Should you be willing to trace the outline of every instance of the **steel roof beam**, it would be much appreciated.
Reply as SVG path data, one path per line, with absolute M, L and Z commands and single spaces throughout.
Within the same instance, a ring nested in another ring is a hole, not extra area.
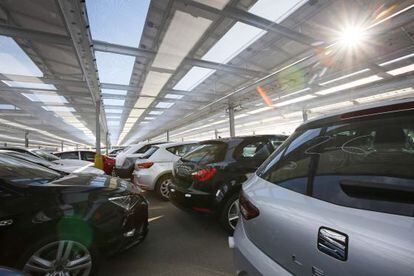
M 66 45 L 71 46 L 72 42 L 70 38 L 66 36 L 62 35 L 45 32 L 35 30 L 27 29 L 5 24 L 0 24 L 0 34 L 6 36 L 16 38 L 20 38 L 30 40 L 36 40 L 48 43 Z
M 176 0 L 176 7 L 189 13 L 203 14 L 206 12 L 211 14 L 216 15 L 224 16 L 261 29 L 272 32 L 302 44 L 307 45 L 313 47 L 320 46 L 325 42 L 316 40 L 304 34 L 290 29 L 286 27 L 264 18 L 253 14 L 235 7 L 227 6 L 222 10 L 217 9 L 213 7 L 195 1 L 189 0 Z
M 156 51 L 145 49 L 126 46 L 109 43 L 101 41 L 94 40 L 93 45 L 95 51 L 98 51 L 132 56 L 137 57 L 152 58 L 156 55 Z M 247 76 L 254 76 L 258 77 L 262 76 L 266 74 L 266 72 L 259 71 L 226 64 L 218 63 L 199 59 L 191 58 L 185 58 L 183 62 L 191 65 L 206 68 L 227 72 L 237 74 L 241 74 Z M 154 71 L 159 71 L 160 68 L 155 68 Z
M 21 75 L 11 74 L 0 74 L 0 80 L 11 81 L 24 82 L 35 83 L 39 83 L 39 81 L 44 84 L 50 84 L 57 85 L 70 86 L 83 87 L 87 88 L 84 81 L 74 80 L 66 80 L 56 79 L 44 77 L 38 77 Z

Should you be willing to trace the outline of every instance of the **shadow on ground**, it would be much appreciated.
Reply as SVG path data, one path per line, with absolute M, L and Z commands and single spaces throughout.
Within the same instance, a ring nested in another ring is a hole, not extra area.
M 149 234 L 143 243 L 121 254 L 112 256 L 105 260 L 101 266 L 99 275 L 204 275 L 234 275 L 232 253 L 228 246 L 226 233 L 221 228 L 217 221 L 208 216 L 199 216 L 186 213 L 178 209 L 169 202 L 165 202 L 158 199 L 155 194 L 146 192 L 145 196 L 150 200 L 149 218 L 150 222 Z

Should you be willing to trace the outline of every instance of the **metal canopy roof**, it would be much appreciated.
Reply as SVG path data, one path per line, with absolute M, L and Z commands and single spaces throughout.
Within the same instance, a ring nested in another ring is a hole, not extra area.
M 129 143 L 150 138 L 160 140 L 168 130 L 172 139 L 203 139 L 229 135 L 226 108 L 236 107 L 236 134 L 289 132 L 305 118 L 312 117 L 355 105 L 413 96 L 414 8 L 412 1 L 339 0 L 335 1 L 209 0 L 150 0 L 139 43 L 133 46 L 135 33 L 131 33 L 127 44 L 96 38 L 96 30 L 111 33 L 95 19 L 97 11 L 88 9 L 91 3 L 102 5 L 115 14 L 121 13 L 129 4 L 110 1 L 78 1 L 48 0 L 38 1 L 0 1 L 0 34 L 12 37 L 42 72 L 43 76 L 27 76 L 19 74 L 1 74 L 1 80 L 13 80 L 17 82 L 52 84 L 54 89 L 12 87 L 0 81 L 0 104 L 15 105 L 19 110 L 0 110 L 0 125 L 6 126 L 11 135 L 16 135 L 16 122 L 46 131 L 57 137 L 31 131 L 38 141 L 68 139 L 67 143 L 93 144 L 95 132 L 95 110 L 97 102 L 101 110 L 102 137 L 109 131 L 112 143 Z M 344 47 L 339 40 L 343 27 L 350 24 L 364 28 L 364 42 L 354 47 Z M 128 12 L 124 17 L 106 18 L 110 23 L 128 19 Z M 34 101 L 22 94 L 37 94 L 40 100 Z M 65 106 L 71 111 L 55 111 L 54 106 Z M 55 96 L 49 103 L 41 95 Z M 77 119 L 61 120 L 69 113 Z M 65 100 L 56 104 L 56 96 L 63 96 Z M 131 64 L 116 71 L 118 64 Z M 113 68 L 108 68 L 108 60 L 113 61 Z

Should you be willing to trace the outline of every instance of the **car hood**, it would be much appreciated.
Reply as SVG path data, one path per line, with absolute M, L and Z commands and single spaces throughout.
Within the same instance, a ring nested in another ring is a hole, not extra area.
M 139 189 L 134 186 L 129 182 L 119 178 L 105 175 L 87 174 L 70 174 L 68 175 L 53 181 L 46 185 L 51 186 L 82 186 L 89 187 L 104 188 L 126 190 L 134 190 L 139 191 Z
M 93 163 L 88 161 L 83 160 L 71 159 L 61 159 L 53 161 L 53 163 L 62 165 L 67 166 L 74 166 L 81 167 L 85 166 L 89 164 L 89 165 L 93 165 Z

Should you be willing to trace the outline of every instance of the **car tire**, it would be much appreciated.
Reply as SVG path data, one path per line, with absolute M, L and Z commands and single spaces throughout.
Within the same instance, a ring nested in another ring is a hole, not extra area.
M 156 184 L 156 191 L 159 196 L 162 200 L 168 201 L 169 199 L 169 191 L 168 187 L 172 182 L 172 175 L 170 174 L 166 174 L 168 175 L 164 175 L 159 178 Z
M 50 271 L 60 271 L 83 276 L 98 274 L 97 267 L 98 269 L 99 256 L 98 251 L 92 246 L 87 246 L 81 239 L 68 235 L 60 237 L 53 236 L 44 238 L 36 242 L 23 252 L 17 263 L 17 268 L 31 275 L 46 275 Z M 58 254 L 58 250 L 63 253 Z M 58 258 L 59 254 L 60 256 L 59 261 Z
M 239 193 L 234 193 L 228 198 L 224 204 L 220 214 L 220 221 L 223 227 L 230 236 L 234 233 L 235 227 L 237 223 L 239 214 Z

